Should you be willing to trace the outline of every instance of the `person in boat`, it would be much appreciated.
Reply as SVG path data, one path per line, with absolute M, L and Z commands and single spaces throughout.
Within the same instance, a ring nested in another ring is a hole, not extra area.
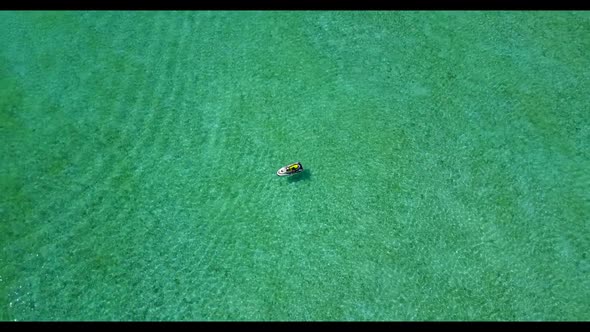
M 298 173 L 303 171 L 303 168 L 300 162 L 298 162 L 283 167 L 278 170 L 277 173 L 278 176 L 286 176 Z

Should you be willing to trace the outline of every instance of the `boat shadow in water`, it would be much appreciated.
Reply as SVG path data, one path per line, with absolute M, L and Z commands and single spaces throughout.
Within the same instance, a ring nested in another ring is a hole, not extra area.
M 295 182 L 311 180 L 311 176 L 312 176 L 311 172 L 309 169 L 305 169 L 299 173 L 294 174 L 288 177 L 287 181 L 290 183 L 294 183 Z

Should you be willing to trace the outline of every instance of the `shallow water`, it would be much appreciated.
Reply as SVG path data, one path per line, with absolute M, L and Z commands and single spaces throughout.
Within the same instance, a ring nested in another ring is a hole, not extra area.
M 590 318 L 589 166 L 590 14 L 582 12 L 4 12 L 0 13 L 0 196 L 0 320 L 586 320 Z M 277 168 L 300 160 L 306 171 L 289 178 L 276 177 Z

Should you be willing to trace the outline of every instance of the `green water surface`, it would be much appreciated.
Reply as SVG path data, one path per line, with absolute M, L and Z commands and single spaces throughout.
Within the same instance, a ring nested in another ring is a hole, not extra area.
M 0 320 L 590 320 L 590 12 L 221 12 L 7 12 L 0 12 Z M 300 160 L 306 171 L 290 178 L 276 177 L 278 168 Z

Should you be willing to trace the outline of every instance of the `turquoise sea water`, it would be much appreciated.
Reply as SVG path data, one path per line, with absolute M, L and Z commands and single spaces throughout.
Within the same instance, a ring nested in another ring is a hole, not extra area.
M 0 320 L 590 320 L 590 166 L 590 12 L 258 12 L 0 12 Z M 291 178 L 276 177 L 277 168 L 299 160 L 307 170 Z

